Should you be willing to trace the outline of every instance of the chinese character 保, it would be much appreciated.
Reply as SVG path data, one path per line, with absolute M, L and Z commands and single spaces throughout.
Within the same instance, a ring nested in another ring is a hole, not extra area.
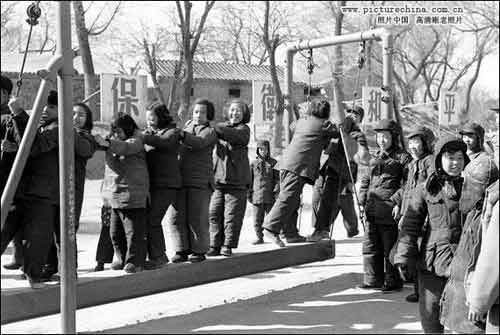
M 262 97 L 261 103 L 262 107 L 263 115 L 263 121 L 272 121 L 273 119 L 273 115 L 277 102 L 275 94 L 273 85 L 271 84 L 264 84 L 261 89 Z
M 137 105 L 139 100 L 137 97 L 137 83 L 135 78 L 128 79 L 124 78 L 115 78 L 112 85 L 113 97 L 113 115 L 117 115 L 119 113 L 124 113 L 135 116 L 139 116 L 139 109 Z

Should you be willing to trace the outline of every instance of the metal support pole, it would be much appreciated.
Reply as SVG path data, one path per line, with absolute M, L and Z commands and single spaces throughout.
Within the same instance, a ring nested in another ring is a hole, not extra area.
M 295 52 L 287 50 L 286 62 L 285 81 L 285 85 L 283 94 L 285 103 L 284 106 L 285 135 L 285 139 L 287 144 L 291 141 L 290 127 L 289 127 L 292 121 L 292 115 L 294 106 L 293 95 L 293 79 L 293 59 Z
M 285 88 L 285 93 L 288 93 L 286 97 L 289 101 L 293 101 L 292 87 L 293 75 L 293 59 L 294 55 L 297 51 L 331 46 L 341 44 L 373 40 L 382 41 L 383 47 L 383 85 L 392 89 L 392 63 L 393 41 L 391 32 L 383 28 L 379 28 L 362 32 L 303 41 L 292 42 L 286 45 L 286 55 Z M 389 103 L 384 103 L 382 106 L 383 117 L 391 117 L 392 105 L 389 100 Z
M 392 73 L 393 67 L 392 62 L 393 44 L 393 40 L 392 35 L 388 33 L 384 33 L 382 38 L 383 56 L 383 87 L 389 88 L 390 96 L 390 100 L 382 102 L 381 110 L 382 118 L 393 119 L 395 116 L 393 112 L 393 106 L 394 92 L 392 82 Z
M 63 63 L 62 68 L 58 75 L 58 89 L 59 149 L 59 174 L 60 196 L 60 219 L 61 253 L 60 269 L 61 279 L 60 293 L 61 327 L 63 333 L 75 333 L 76 325 L 75 313 L 76 309 L 76 254 L 75 249 L 76 245 L 74 184 L 74 143 L 72 101 L 73 51 L 71 45 L 71 14 L 69 1 L 58 1 L 57 6 L 57 53 L 63 56 Z

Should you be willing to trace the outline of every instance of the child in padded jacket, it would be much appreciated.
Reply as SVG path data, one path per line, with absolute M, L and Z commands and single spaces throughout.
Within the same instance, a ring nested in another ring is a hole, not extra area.
M 467 148 L 464 142 L 460 138 L 453 136 L 447 136 L 440 139 L 436 144 L 434 150 L 434 172 L 427 178 L 426 182 L 418 185 L 412 193 L 412 197 L 407 209 L 403 216 L 397 241 L 391 253 L 391 262 L 400 269 L 403 278 L 413 278 L 417 275 L 419 291 L 419 308 L 422 327 L 425 333 L 443 333 L 444 328 L 440 321 L 440 301 L 445 285 L 450 274 L 450 266 L 462 232 L 463 214 L 459 207 L 459 200 L 462 193 L 463 179 L 461 175 L 464 168 L 469 162 L 466 152 Z M 422 242 L 419 247 L 417 241 L 422 235 Z
M 242 100 L 233 100 L 229 106 L 226 122 L 219 123 L 214 126 L 218 139 L 214 152 L 214 170 L 215 190 L 211 197 L 209 211 L 210 233 L 210 249 L 206 256 L 216 256 L 221 254 L 225 256 L 232 256 L 232 248 L 237 248 L 246 208 L 246 201 L 250 180 L 250 170 L 248 156 L 248 144 L 250 137 L 250 128 L 246 125 L 250 120 L 250 112 L 248 106 Z
M 270 156 L 270 146 L 269 141 L 265 140 L 257 141 L 257 150 L 256 148 L 257 157 L 250 165 L 251 182 L 248 194 L 248 201 L 253 205 L 254 227 L 257 238 L 251 244 L 263 244 L 263 229 L 262 225 L 264 220 L 264 216 L 268 213 L 272 207 L 279 192 L 279 171 L 275 168 L 277 161 Z

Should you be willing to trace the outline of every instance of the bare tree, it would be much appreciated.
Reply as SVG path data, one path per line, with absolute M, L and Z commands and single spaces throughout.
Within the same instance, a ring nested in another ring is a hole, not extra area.
M 220 24 L 214 27 L 214 33 L 211 41 L 216 51 L 222 57 L 223 61 L 239 64 L 252 64 L 263 65 L 268 59 L 268 55 L 262 39 L 262 30 L 254 19 L 254 15 L 248 16 L 253 13 L 252 7 L 256 4 L 249 2 L 234 4 L 228 1 L 227 5 L 219 7 L 219 14 L 221 18 Z
M 85 96 L 89 96 L 95 92 L 97 84 L 97 77 L 95 73 L 91 50 L 89 40 L 89 36 L 96 36 L 102 34 L 109 26 L 118 13 L 121 5 L 121 1 L 119 1 L 112 11 L 112 12 L 109 18 L 100 22 L 101 17 L 105 11 L 105 6 L 101 9 L 93 20 L 89 27 L 87 27 L 86 20 L 86 14 L 94 2 L 91 2 L 88 8 L 84 9 L 82 1 L 73 1 L 73 7 L 80 54 L 82 58 L 82 61 L 84 76 Z M 92 110 L 96 112 L 96 103 L 90 99 L 89 104 Z M 98 115 L 93 116 L 98 117 Z
M 183 1 L 183 5 L 182 7 L 180 1 L 176 1 L 178 16 L 180 23 L 179 27 L 181 32 L 182 50 L 184 68 L 184 72 L 181 83 L 181 103 L 178 115 L 182 123 L 186 121 L 187 116 L 190 104 L 190 98 L 193 80 L 193 58 L 195 53 L 209 13 L 216 1 L 206 1 L 205 6 L 198 25 L 194 24 L 192 28 L 191 15 L 192 3 L 189 1 Z
M 282 147 L 282 130 L 284 107 L 284 100 L 278 76 L 276 61 L 276 49 L 285 42 L 285 37 L 279 33 L 286 24 L 286 14 L 275 1 L 271 6 L 270 0 L 265 0 L 264 21 L 262 25 L 259 23 L 262 33 L 262 40 L 266 49 L 270 66 L 270 74 L 276 97 L 277 103 L 274 114 L 273 145 L 273 149 L 279 151 Z

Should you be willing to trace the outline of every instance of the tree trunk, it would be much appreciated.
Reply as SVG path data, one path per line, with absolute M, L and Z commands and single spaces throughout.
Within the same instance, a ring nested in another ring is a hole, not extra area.
M 273 145 L 274 153 L 281 150 L 283 146 L 282 143 L 283 136 L 282 132 L 284 112 L 284 101 L 278 77 L 276 68 L 275 55 L 275 49 L 269 51 L 270 59 L 270 72 L 272 81 L 276 96 L 277 105 L 275 111 L 274 125 L 273 134 Z
M 85 97 L 88 97 L 96 91 L 96 85 L 98 78 L 95 74 L 92 57 L 88 36 L 88 31 L 85 22 L 85 13 L 84 13 L 82 1 L 73 1 L 73 5 L 76 29 L 78 40 L 80 54 L 82 61 L 84 76 L 84 85 Z M 92 111 L 94 120 L 100 120 L 100 113 L 97 112 L 97 104 L 94 98 L 92 98 L 87 103 Z
M 180 108 L 178 114 L 180 122 L 182 126 L 187 120 L 189 113 L 191 92 L 193 83 L 193 58 L 190 52 L 185 52 L 184 57 L 184 63 L 185 67 L 184 74 L 183 78 L 181 82 L 181 99 Z
M 183 53 L 181 49 L 179 56 L 179 61 L 175 64 L 174 75 L 170 89 L 168 100 L 168 108 L 170 111 L 173 110 L 177 87 L 177 83 L 178 83 L 182 67 Z M 177 120 L 178 123 L 181 120 Z M 177 117 L 178 119 L 178 114 Z
M 333 93 L 335 104 L 333 107 L 333 114 L 330 118 L 339 123 L 344 120 L 344 109 L 342 101 L 344 101 L 344 95 L 342 78 L 343 68 L 343 58 L 342 45 L 335 45 L 334 48 L 334 73 L 332 74 L 333 82 Z M 339 7 L 345 6 L 346 1 L 338 1 L 336 14 L 335 21 L 334 35 L 338 36 L 342 34 L 342 28 L 343 14 Z

